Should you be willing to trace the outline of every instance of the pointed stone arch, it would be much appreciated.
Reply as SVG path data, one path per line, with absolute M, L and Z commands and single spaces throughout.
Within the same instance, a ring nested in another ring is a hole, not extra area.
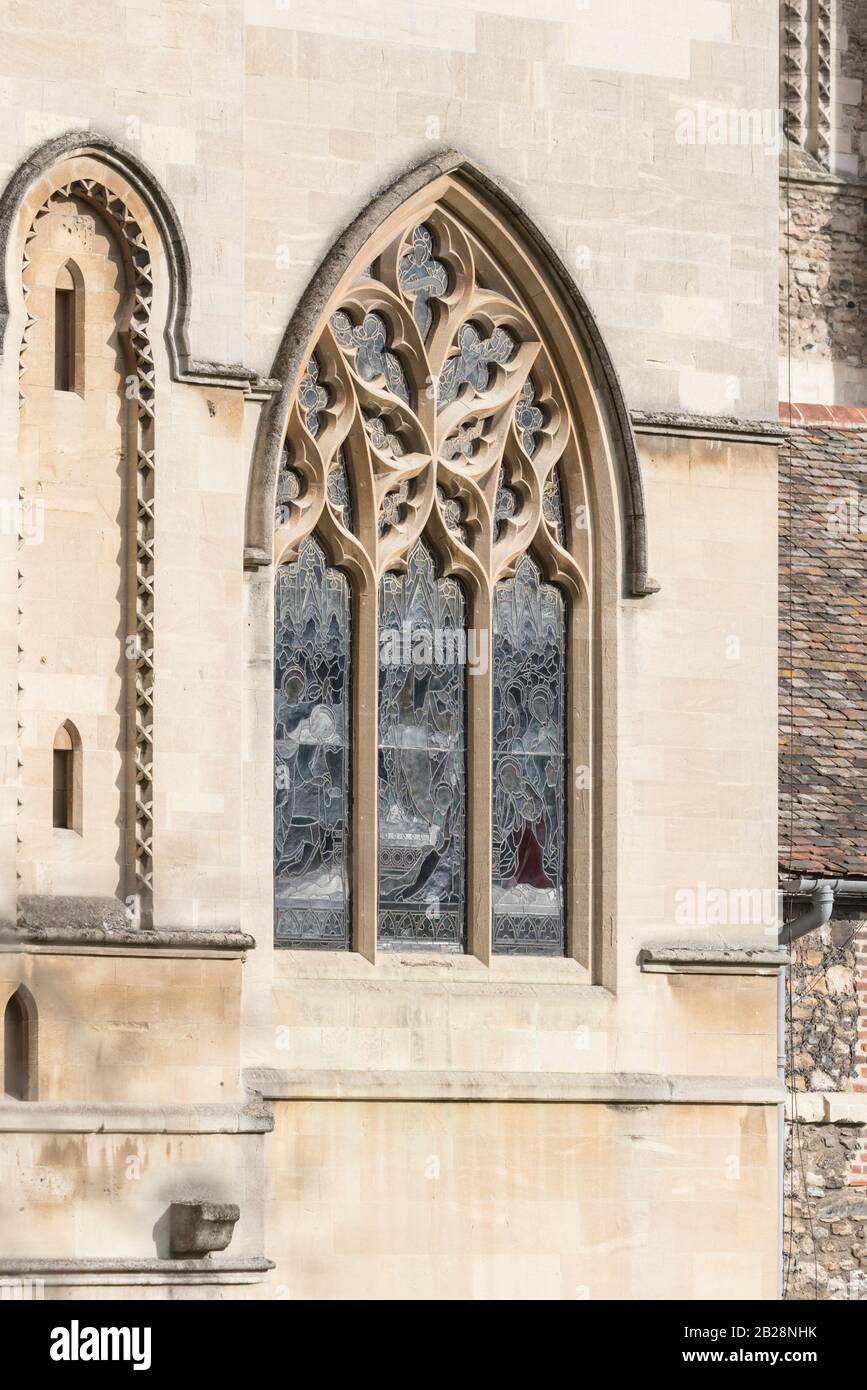
M 57 171 L 59 187 L 64 169 L 77 161 L 89 161 L 107 177 L 93 180 L 92 196 L 98 210 L 124 218 L 123 208 L 129 204 L 130 197 L 122 196 L 113 204 L 98 190 L 111 186 L 113 174 L 120 179 L 123 193 L 140 201 L 152 220 L 166 257 L 169 303 L 165 326 L 165 341 L 173 377 L 182 380 L 205 365 L 190 360 L 189 323 L 191 304 L 191 274 L 188 247 L 177 212 L 161 185 L 143 161 L 111 139 L 92 132 L 70 131 L 42 144 L 19 165 L 0 195 L 0 254 L 8 272 L 0 280 L 0 354 L 5 350 L 5 338 L 10 312 L 10 286 L 19 272 L 15 250 L 17 218 L 35 186 Z
M 609 474 L 621 555 L 622 592 L 637 598 L 657 591 L 655 583 L 648 579 L 647 524 L 638 452 L 623 389 L 591 308 L 565 265 L 526 213 L 495 181 L 459 152 L 449 151 L 413 167 L 372 200 L 336 240 L 311 279 L 284 334 L 273 363 L 271 377 L 280 384 L 261 414 L 253 455 L 247 506 L 245 564 L 252 569 L 272 563 L 271 539 L 274 495 L 288 419 L 315 338 L 342 283 L 403 216 L 411 219 L 413 207 L 441 198 L 445 204 L 488 223 L 494 238 L 503 238 L 514 254 L 519 281 L 521 265 L 539 292 L 556 304 L 569 355 L 581 364 L 581 419 L 595 472 Z
M 147 924 L 153 916 L 153 742 L 155 541 L 156 373 L 153 345 L 154 258 L 166 249 L 166 210 L 168 203 L 152 179 L 146 185 L 137 163 L 98 138 L 82 142 L 80 135 L 51 141 L 20 167 L 0 198 L 0 235 L 8 242 L 7 260 L 18 257 L 16 289 L 24 307 L 18 353 L 21 403 L 25 403 L 29 342 L 36 320 L 29 309 L 30 249 L 38 245 L 41 228 L 52 215 L 65 206 L 91 211 L 104 229 L 120 260 L 122 278 L 116 329 L 123 371 L 118 379 L 127 418 L 123 431 L 134 522 L 130 521 L 131 560 L 126 619 L 130 637 L 125 648 L 131 679 L 126 700 L 132 747 L 126 785 L 124 894 L 137 903 L 137 915 Z M 166 332 L 170 360 L 179 365 L 185 329 L 173 270 L 167 276 L 169 307 Z M 9 306 L 7 274 L 0 306 L 0 327 L 5 327 Z M 21 613 L 27 603 L 20 562 Z
M 573 956 L 596 982 L 613 984 L 615 797 L 616 624 L 620 597 L 647 594 L 645 513 L 635 445 L 620 385 L 590 312 L 562 265 L 512 202 L 458 155 L 438 159 L 407 174 L 352 224 L 316 273 L 281 343 L 273 373 L 284 382 L 260 421 L 248 500 L 246 565 L 253 570 L 294 564 L 308 535 L 318 536 L 331 564 L 346 571 L 353 584 L 352 946 L 374 960 L 378 940 L 377 865 L 382 869 L 377 802 L 383 788 L 377 766 L 378 596 L 387 575 L 405 573 L 410 552 L 423 537 L 443 577 L 456 578 L 466 589 L 468 629 L 491 636 L 493 588 L 530 552 L 543 580 L 564 594 L 567 700 L 563 700 L 562 797 L 558 944 L 549 936 L 546 948 Z M 487 962 L 492 952 L 493 744 L 495 710 L 490 665 L 467 684 L 467 950 Z M 519 932 L 540 907 L 528 892 Z M 534 805 L 528 785 L 505 794 Z M 534 871 L 539 893 L 553 880 Z

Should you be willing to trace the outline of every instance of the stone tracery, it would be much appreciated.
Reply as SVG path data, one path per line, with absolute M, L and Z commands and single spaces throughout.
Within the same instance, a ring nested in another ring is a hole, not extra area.
M 354 575 L 353 607 L 367 608 L 366 630 L 376 643 L 376 618 L 371 613 L 386 577 L 404 574 L 420 541 L 441 576 L 460 579 L 467 598 L 467 622 L 490 642 L 495 585 L 515 575 L 516 564 L 532 549 L 545 577 L 588 618 L 590 595 L 585 537 L 573 532 L 569 517 L 587 510 L 579 440 L 543 329 L 498 258 L 450 208 L 436 202 L 400 225 L 390 242 L 340 285 L 310 353 L 290 411 L 276 494 L 274 549 L 277 571 L 295 563 L 307 536 L 317 534 L 331 562 Z M 493 799 L 491 732 L 474 745 L 472 729 L 491 728 L 491 670 L 468 680 L 468 898 L 478 906 L 489 938 L 491 915 L 490 844 Z M 559 713 L 571 757 L 585 741 L 586 707 Z M 369 699 L 363 698 L 354 726 L 354 740 L 377 737 Z M 351 872 L 375 922 L 377 900 L 367 872 L 356 864 Z M 354 803 L 377 794 L 368 771 L 353 779 Z M 382 849 L 368 823 L 365 850 L 376 859 Z M 557 865 L 581 856 L 564 842 Z M 352 617 L 357 642 L 365 625 Z M 469 949 L 486 950 L 477 933 Z M 353 900 L 353 914 L 365 914 L 365 906 Z M 559 622 L 565 647 L 568 625 Z M 274 618 L 280 643 L 279 606 Z M 489 881 L 480 898 L 481 875 Z

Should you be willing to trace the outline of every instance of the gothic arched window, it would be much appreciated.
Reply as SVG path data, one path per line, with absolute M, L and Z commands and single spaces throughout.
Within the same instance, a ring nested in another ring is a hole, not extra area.
M 320 319 L 289 405 L 277 485 L 275 516 L 276 940 L 280 945 L 434 950 L 574 956 L 588 964 L 592 951 L 594 814 L 592 765 L 593 525 L 599 491 L 587 471 L 602 432 L 598 424 L 591 447 L 575 404 L 588 379 L 556 297 L 503 227 L 446 178 L 390 216 L 351 263 Z

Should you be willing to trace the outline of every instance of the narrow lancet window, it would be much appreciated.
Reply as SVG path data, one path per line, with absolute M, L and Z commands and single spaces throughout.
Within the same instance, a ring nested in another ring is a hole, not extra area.
M 434 557 L 420 540 L 409 554 L 406 575 L 386 574 L 380 589 L 379 802 L 379 944 L 385 948 L 464 950 L 466 937 L 465 870 L 466 777 L 465 742 L 466 619 L 464 593 L 456 580 L 437 578 Z
M 309 536 L 301 545 L 297 560 L 279 566 L 275 594 L 275 933 L 278 946 L 349 949 L 351 945 L 349 854 L 350 589 L 346 575 L 328 564 L 317 541 Z
M 494 602 L 493 681 L 493 951 L 514 954 L 563 954 L 565 950 L 564 911 L 565 808 L 565 602 L 559 590 L 543 582 L 535 562 L 526 554 L 518 563 L 514 577 L 496 584 Z
M 81 292 L 80 275 L 68 264 L 61 268 L 55 286 L 54 311 L 54 389 L 61 392 L 81 392 L 81 357 L 79 340 L 81 328 Z
M 52 792 L 53 828 L 81 832 L 81 741 L 75 728 L 70 721 L 66 721 L 56 732 L 53 748 L 53 769 Z

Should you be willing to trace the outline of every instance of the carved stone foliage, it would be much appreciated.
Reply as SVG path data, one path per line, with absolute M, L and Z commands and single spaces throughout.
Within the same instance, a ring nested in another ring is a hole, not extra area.
M 154 575 L 155 368 L 150 336 L 153 280 L 150 254 L 143 230 L 121 196 L 97 179 L 77 178 L 56 186 L 36 213 L 26 238 L 22 274 L 30 263 L 26 252 L 42 219 L 62 204 L 76 199 L 91 205 L 106 222 L 123 250 L 132 291 L 129 317 L 121 331 L 133 368 L 126 382 L 126 397 L 134 402 L 138 430 L 133 444 L 135 473 L 135 507 L 134 628 L 125 650 L 134 670 L 134 747 L 130 821 L 134 827 L 130 849 L 133 889 L 142 923 L 147 924 L 152 912 L 153 876 Z M 36 320 L 27 312 L 20 351 L 20 372 L 25 373 L 29 331 Z M 26 280 L 22 281 L 26 306 L 28 294 Z
M 566 920 L 582 892 L 588 807 L 566 809 L 566 765 L 587 760 L 587 650 L 572 639 L 589 634 L 591 601 L 588 502 L 580 435 L 546 334 L 544 301 L 523 298 L 501 247 L 483 239 L 446 201 L 431 201 L 376 238 L 328 304 L 293 397 L 275 491 L 276 650 L 285 650 L 281 573 L 304 562 L 306 540 L 314 533 L 332 567 L 349 575 L 352 590 L 353 676 L 351 848 L 353 940 L 389 946 L 432 944 L 487 955 L 491 949 L 561 951 L 568 946 Z M 526 652 L 510 654 L 509 708 L 501 714 L 502 774 L 494 789 L 494 678 L 503 582 L 508 582 L 518 633 L 531 633 L 550 670 Z M 470 672 L 448 673 L 437 655 L 439 611 L 449 611 L 441 626 L 461 630 L 450 645 L 462 651 Z M 394 636 L 412 626 L 430 649 L 422 661 Z M 492 935 L 495 890 L 503 897 L 501 947 Z M 533 741 L 543 708 L 552 728 L 547 743 Z M 378 649 L 387 634 L 400 654 L 388 661 Z M 567 683 L 576 697 L 568 710 L 563 701 Z

